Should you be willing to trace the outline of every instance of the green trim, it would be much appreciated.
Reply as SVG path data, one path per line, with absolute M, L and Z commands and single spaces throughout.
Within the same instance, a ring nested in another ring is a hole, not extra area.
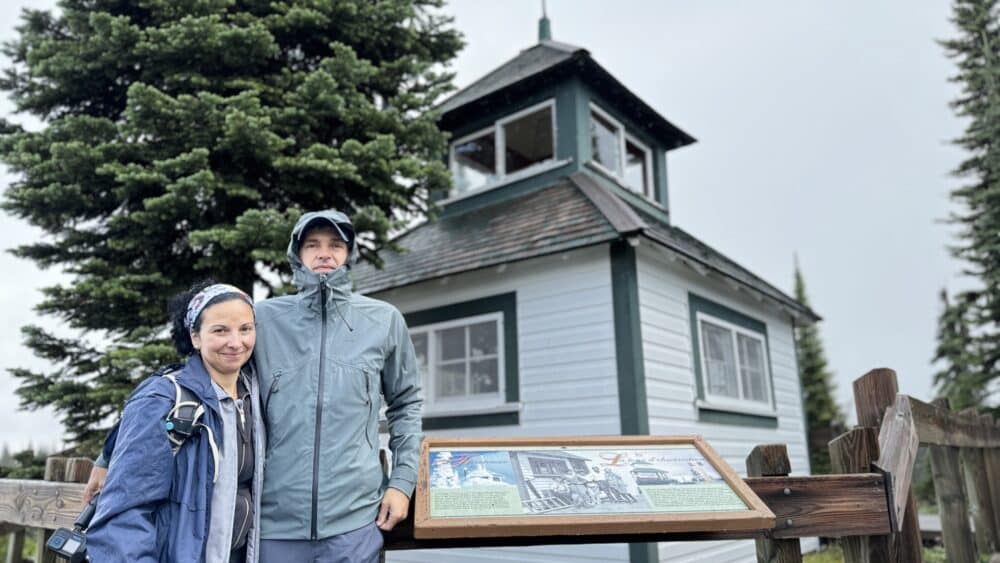
M 703 313 L 760 334 L 763 335 L 772 403 L 777 408 L 767 326 L 764 322 L 740 312 L 692 293 L 688 293 L 691 338 L 697 399 L 705 400 L 700 349 L 700 332 L 697 322 L 697 313 Z M 723 406 L 718 409 L 698 407 L 700 421 L 737 425 L 746 425 L 764 428 L 777 428 L 778 422 L 777 416 L 753 415 L 728 411 Z
M 636 268 L 636 251 L 626 240 L 615 240 L 610 246 L 615 341 L 618 379 L 618 389 L 621 429 L 622 435 L 649 435 L 649 419 L 645 384 L 644 367 L 639 309 L 638 282 Z
M 629 559 L 630 563 L 659 563 L 658 544 L 654 543 L 629 543 Z
M 653 199 L 664 208 L 668 208 L 665 160 L 667 148 L 642 125 L 620 111 L 619 104 L 590 87 L 584 86 L 584 94 L 587 99 L 583 101 L 587 108 L 585 127 L 580 128 L 583 134 L 587 136 L 585 152 L 581 152 L 581 163 L 585 163 L 592 159 L 590 140 L 590 119 L 589 104 L 592 103 L 621 123 L 627 133 L 637 139 L 650 150 L 653 185 Z
M 723 410 L 717 410 L 706 407 L 698 407 L 698 421 L 702 422 L 718 424 L 735 425 L 759 428 L 765 428 L 774 429 L 778 427 L 778 416 L 756 415 Z
M 502 413 L 459 415 L 423 418 L 423 430 L 427 431 L 496 426 L 515 426 L 519 424 L 519 411 Z
M 476 120 L 464 123 L 450 132 L 449 151 L 452 141 L 491 126 L 499 120 L 531 106 L 550 100 L 555 100 L 555 161 L 567 161 L 564 165 L 539 174 L 530 175 L 497 188 L 478 194 L 473 193 L 455 202 L 444 204 L 438 213 L 439 217 L 454 215 L 497 203 L 548 187 L 578 171 L 582 162 L 578 154 L 580 142 L 578 109 L 581 104 L 586 105 L 587 98 L 582 91 L 583 85 L 576 79 L 562 81 L 548 88 L 541 89 L 504 106 L 496 111 L 485 113 Z M 435 202 L 448 197 L 448 194 L 435 194 Z
M 505 398 L 507 403 L 519 402 L 518 343 L 516 300 L 516 293 L 512 292 L 403 314 L 408 326 L 414 327 L 495 312 L 503 312 L 504 336 Z

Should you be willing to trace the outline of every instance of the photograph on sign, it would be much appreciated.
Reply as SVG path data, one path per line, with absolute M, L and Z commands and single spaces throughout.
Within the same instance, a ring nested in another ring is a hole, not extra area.
M 430 512 L 432 517 L 460 517 L 547 514 L 607 514 L 675 512 L 744 511 L 747 507 L 697 449 L 689 445 L 621 448 L 598 446 L 566 448 L 510 448 L 505 450 L 446 448 L 430 449 Z
M 774 516 L 722 459 L 699 437 L 644 437 L 477 439 L 426 439 L 419 480 L 415 529 L 417 537 L 472 537 L 482 532 L 497 536 L 505 528 L 513 535 L 542 535 L 563 526 L 575 532 L 590 526 L 627 533 L 631 531 L 711 530 L 716 526 L 747 529 L 763 529 Z

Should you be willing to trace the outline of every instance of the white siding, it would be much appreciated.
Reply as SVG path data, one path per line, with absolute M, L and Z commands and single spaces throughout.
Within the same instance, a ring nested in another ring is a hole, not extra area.
M 519 426 L 487 427 L 476 429 L 427 432 L 427 435 L 496 436 L 590 435 L 620 434 L 610 268 L 607 246 L 600 246 L 508 265 L 502 272 L 495 268 L 451 277 L 444 281 L 433 281 L 374 295 L 394 304 L 405 313 L 508 292 L 516 291 L 521 412 Z M 514 562 L 523 563 L 628 561 L 628 547 L 620 544 L 489 549 L 467 549 L 388 552 L 387 560 L 393 562 Z
M 767 443 L 787 443 L 793 474 L 809 474 L 800 389 L 791 320 L 775 308 L 750 298 L 748 294 L 697 273 L 681 263 L 669 260 L 663 250 L 649 243 L 639 247 L 637 268 L 644 363 L 651 434 L 701 434 L 740 475 L 745 475 L 745 458 L 755 445 Z M 695 401 L 697 397 L 688 298 L 689 291 L 766 323 L 778 419 L 777 429 L 766 429 L 699 422 Z M 686 542 L 662 543 L 659 547 L 660 560 L 675 562 L 745 562 L 756 561 L 753 541 L 727 541 L 723 542 Z M 816 539 L 802 540 L 803 550 L 816 548 Z

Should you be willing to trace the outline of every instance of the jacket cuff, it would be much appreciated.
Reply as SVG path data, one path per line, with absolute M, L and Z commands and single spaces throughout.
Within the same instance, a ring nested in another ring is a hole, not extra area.
M 387 486 L 396 489 L 404 493 L 408 497 L 412 498 L 413 492 L 415 488 L 415 479 L 413 479 L 408 476 L 394 474 L 390 479 Z

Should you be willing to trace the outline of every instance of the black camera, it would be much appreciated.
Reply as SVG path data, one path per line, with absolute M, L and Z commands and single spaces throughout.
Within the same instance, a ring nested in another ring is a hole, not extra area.
M 60 528 L 56 530 L 46 543 L 46 548 L 53 552 L 59 557 L 66 559 L 71 563 L 82 563 L 86 561 L 86 538 L 85 533 L 94 515 L 99 493 L 93 497 L 74 522 L 74 528 L 70 530 L 66 528 Z

